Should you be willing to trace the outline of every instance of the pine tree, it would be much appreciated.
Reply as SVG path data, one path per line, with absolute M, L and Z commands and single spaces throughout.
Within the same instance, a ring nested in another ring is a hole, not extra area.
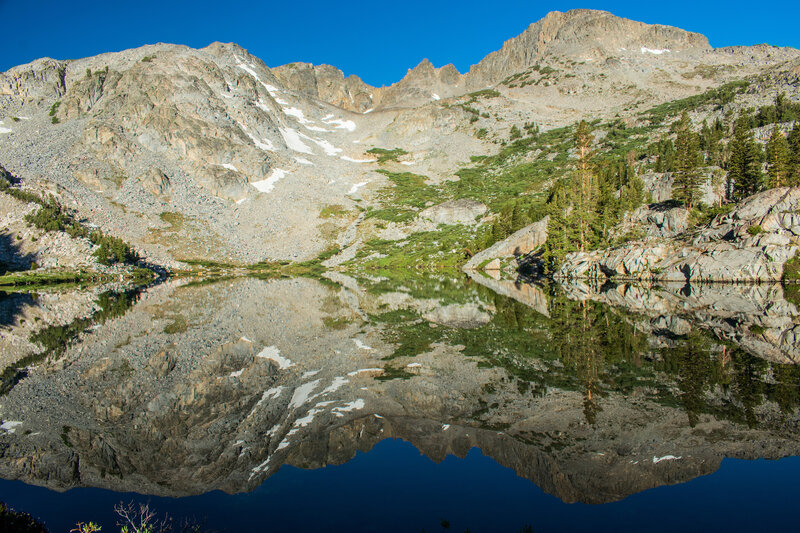
M 579 157 L 579 166 L 577 174 L 576 186 L 577 194 L 575 207 L 577 219 L 580 251 L 585 251 L 591 240 L 590 231 L 592 231 L 596 220 L 596 210 L 599 191 L 597 176 L 590 166 L 592 155 L 591 146 L 593 138 L 587 121 L 581 121 L 577 127 L 574 139 Z
M 789 144 L 777 125 L 773 129 L 771 136 L 766 145 L 767 167 L 769 178 L 769 187 L 783 187 L 789 182 L 790 158 Z
M 731 153 L 728 165 L 728 184 L 729 198 L 733 200 L 738 201 L 761 190 L 763 179 L 761 168 L 761 149 L 755 141 L 748 120 L 740 121 L 736 124 L 730 146 Z
M 512 125 L 511 129 L 510 130 L 510 140 L 516 140 L 522 137 L 522 134 L 520 130 L 516 125 Z
M 700 159 L 699 142 L 696 135 L 692 130 L 688 114 L 685 110 L 678 123 L 677 130 L 675 161 L 675 168 L 672 192 L 673 198 L 681 202 L 691 209 L 699 197 L 700 181 L 699 165 Z
M 789 134 L 787 140 L 790 152 L 789 159 L 789 174 L 787 182 L 787 185 L 794 186 L 800 186 L 800 123 L 795 123 L 792 130 Z

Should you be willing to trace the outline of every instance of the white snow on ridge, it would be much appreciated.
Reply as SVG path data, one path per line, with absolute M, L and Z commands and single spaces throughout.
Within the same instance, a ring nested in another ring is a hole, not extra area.
M 645 47 L 641 47 L 641 53 L 644 54 L 648 53 L 652 54 L 659 55 L 666 53 L 668 53 L 672 50 L 666 49 L 652 49 Z
M 347 156 L 341 156 L 341 159 L 345 161 L 356 163 L 372 163 L 377 162 L 377 159 L 357 159 L 351 158 Z
M 441 99 L 439 95 L 435 93 L 432 94 L 432 99 L 436 101 L 439 101 Z
M 329 133 L 333 131 L 328 129 L 317 126 L 310 125 L 306 124 L 303 124 L 305 128 L 311 131 Z
M 310 161 L 304 158 L 299 157 L 295 157 L 295 161 L 298 163 L 305 165 L 313 166 L 313 163 Z
M 411 166 L 415 164 L 415 162 L 413 161 L 401 161 L 400 163 L 403 165 L 407 166 Z
M 289 368 L 295 365 L 290 360 L 280 355 L 279 349 L 275 346 L 271 346 L 264 348 L 261 352 L 256 355 L 256 357 L 268 359 L 276 362 L 281 370 Z
M 304 143 L 301 138 L 302 134 L 290 128 L 279 128 L 279 130 L 289 148 L 300 153 L 313 154 L 311 148 Z
M 13 132 L 12 131 L 12 129 L 4 127 L 3 128 L 4 122 L 2 121 L 0 121 L 0 134 L 9 133 Z
M 225 164 L 221 164 L 222 167 L 232 171 L 238 172 L 238 169 L 233 164 L 227 163 L 223 163 Z
M 367 184 L 367 182 L 361 182 L 352 186 L 350 190 L 349 190 L 347 194 L 352 194 L 356 193 L 359 189 Z
M 355 131 L 356 125 L 353 121 L 349 120 L 340 119 L 331 114 L 326 116 L 321 119 L 322 122 L 329 125 L 334 125 L 335 128 L 347 130 L 351 132 Z

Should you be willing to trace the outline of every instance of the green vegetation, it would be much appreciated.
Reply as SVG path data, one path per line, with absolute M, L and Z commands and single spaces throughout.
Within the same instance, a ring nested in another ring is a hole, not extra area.
M 45 231 L 62 231 L 74 238 L 86 238 L 93 244 L 99 247 L 94 253 L 100 264 L 111 265 L 116 263 L 135 264 L 139 261 L 139 256 L 131 246 L 119 238 L 107 235 L 99 230 L 89 230 L 74 218 L 72 214 L 65 210 L 54 197 L 43 198 L 36 194 L 13 186 L 5 177 L 0 177 L 0 192 L 4 192 L 21 201 L 39 204 L 39 210 L 25 216 L 25 220 L 31 225 Z
M 760 234 L 765 233 L 765 231 L 762 227 L 761 225 L 753 225 L 747 228 L 748 235 L 749 234 L 755 236 Z
M 49 110 L 49 113 L 48 113 L 51 118 L 51 123 L 55 124 L 59 124 L 59 120 L 56 114 L 61 103 L 60 101 L 55 101 L 52 105 Z
M 645 115 L 650 122 L 656 124 L 662 124 L 668 116 L 675 116 L 685 111 L 690 111 L 704 105 L 712 105 L 718 109 L 732 102 L 737 95 L 741 94 L 749 87 L 750 83 L 746 81 L 733 81 L 725 84 L 718 88 L 709 90 L 701 94 L 681 99 L 675 100 L 662 104 L 651 109 Z
M 336 218 L 345 216 L 349 214 L 349 212 L 345 206 L 340 205 L 336 204 L 337 205 L 330 205 L 326 206 L 321 210 L 320 214 L 320 218 Z
M 142 62 L 148 63 L 153 61 L 156 57 L 155 55 L 147 55 L 142 58 L 141 61 Z
M 379 165 L 390 161 L 397 162 L 399 161 L 398 158 L 408 154 L 408 152 L 400 148 L 395 148 L 390 150 L 382 148 L 372 148 L 366 151 L 369 154 L 376 155 Z
M 782 278 L 785 281 L 793 281 L 795 282 L 800 281 L 800 252 L 793 257 L 793 258 L 788 261 L 784 263 L 784 268 Z
M 27 367 L 34 365 L 46 360 L 60 358 L 69 346 L 75 342 L 81 334 L 92 326 L 103 324 L 107 321 L 125 314 L 136 301 L 140 292 L 140 288 L 130 291 L 118 293 L 106 292 L 99 296 L 96 303 L 99 308 L 91 317 L 79 318 L 66 325 L 51 326 L 30 335 L 29 341 L 42 347 L 42 352 L 30 355 L 16 362 L 4 370 L 0 376 L 0 396 L 8 393 L 16 384 L 27 376 Z

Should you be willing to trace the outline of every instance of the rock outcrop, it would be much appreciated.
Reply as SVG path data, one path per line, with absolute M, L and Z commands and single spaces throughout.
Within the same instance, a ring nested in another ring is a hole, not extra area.
M 780 281 L 783 276 L 785 263 L 794 258 L 800 245 L 800 188 L 778 188 L 759 193 L 745 200 L 729 214 L 717 217 L 706 227 L 687 231 L 670 239 L 654 239 L 629 243 L 617 248 L 569 254 L 556 276 L 562 278 L 588 278 L 647 279 L 682 282 L 731 281 Z M 665 231 L 664 218 L 655 218 L 653 233 L 670 234 L 671 230 Z M 670 225 L 676 227 L 680 225 L 674 216 Z
M 506 259 L 512 257 L 520 257 L 531 253 L 546 242 L 547 236 L 549 217 L 545 217 L 539 221 L 522 228 L 507 238 L 474 255 L 464 266 L 464 270 L 478 270 L 494 259 Z

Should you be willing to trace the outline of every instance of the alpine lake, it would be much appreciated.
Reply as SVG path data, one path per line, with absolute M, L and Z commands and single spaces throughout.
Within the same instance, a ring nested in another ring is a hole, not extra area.
M 800 486 L 800 302 L 798 285 L 655 285 L 534 282 L 444 271 L 426 275 L 410 272 L 351 275 L 333 272 L 314 277 L 174 279 L 138 289 L 117 292 L 89 287 L 46 292 L 0 293 L 0 335 L 36 347 L 32 354 L 4 369 L 0 402 L 0 501 L 43 522 L 51 532 L 66 532 L 90 520 L 107 532 L 120 530 L 119 506 L 136 511 L 144 504 L 162 521 L 168 516 L 173 531 L 504 531 L 759 531 L 796 528 L 795 500 Z M 87 310 L 65 323 L 35 324 L 36 310 L 62 301 L 89 302 Z

